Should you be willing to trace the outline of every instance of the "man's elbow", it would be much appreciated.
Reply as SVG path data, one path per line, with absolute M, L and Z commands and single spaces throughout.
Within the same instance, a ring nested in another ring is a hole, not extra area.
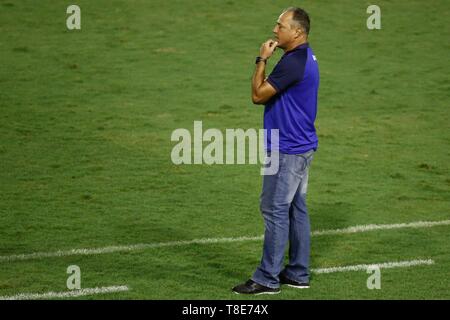
M 256 105 L 264 104 L 267 100 L 255 94 L 252 94 L 252 100 L 253 104 L 258 104 Z

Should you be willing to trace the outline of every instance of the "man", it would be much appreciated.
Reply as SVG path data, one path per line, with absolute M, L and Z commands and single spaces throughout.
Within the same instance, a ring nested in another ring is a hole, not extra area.
M 280 15 L 274 30 L 275 40 L 267 40 L 260 49 L 260 55 L 256 60 L 256 69 L 252 79 L 252 99 L 254 104 L 265 104 L 264 119 L 264 128 L 268 130 L 266 147 L 269 158 L 271 153 L 279 152 L 279 168 L 277 174 L 264 176 L 260 203 L 260 207 L 265 223 L 265 231 L 262 262 L 250 280 L 233 288 L 234 292 L 240 294 L 274 294 L 280 292 L 280 284 L 285 284 L 297 288 L 309 288 L 310 224 L 306 204 L 306 193 L 308 181 L 308 170 L 318 143 L 314 122 L 316 117 L 319 80 L 319 73 L 316 59 L 308 43 L 308 35 L 310 27 L 309 15 L 301 8 L 289 8 Z M 285 52 L 269 77 L 265 79 L 266 60 L 271 57 L 277 46 Z M 272 149 L 269 132 L 273 129 L 279 129 L 279 151 L 274 144 Z M 284 251 L 289 240 L 289 262 L 283 269 Z

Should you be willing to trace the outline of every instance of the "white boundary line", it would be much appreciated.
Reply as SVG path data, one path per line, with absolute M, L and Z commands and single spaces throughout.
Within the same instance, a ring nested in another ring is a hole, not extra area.
M 379 230 L 385 230 L 407 228 L 422 228 L 438 226 L 445 225 L 450 225 L 450 220 L 442 220 L 440 221 L 420 221 L 408 223 L 390 224 L 375 224 L 355 226 L 342 229 L 331 230 L 315 231 L 311 233 L 313 236 L 324 235 L 348 234 Z
M 208 238 L 183 241 L 175 241 L 159 243 L 147 243 L 128 245 L 111 246 L 96 248 L 86 248 L 66 250 L 60 250 L 52 252 L 38 252 L 26 254 L 17 254 L 6 256 L 0 256 L 0 263 L 7 262 L 42 259 L 46 258 L 85 255 L 95 255 L 111 253 L 129 252 L 155 248 L 183 246 L 199 244 L 208 244 L 221 243 L 238 242 L 262 240 L 264 236 L 247 236 L 232 238 Z M 320 230 L 311 232 L 311 236 L 316 236 L 359 233 L 377 230 L 386 230 L 408 228 L 422 228 L 446 225 L 450 225 L 450 220 L 442 220 L 440 221 L 420 221 L 408 223 L 392 224 L 375 224 L 354 226 L 342 229 Z
M 127 286 L 124 285 L 120 286 L 115 286 L 103 287 L 89 288 L 77 290 L 62 292 L 33 293 L 25 293 L 19 294 L 12 296 L 0 296 L 0 300 L 34 300 L 41 299 L 64 298 L 70 298 L 84 296 L 99 294 L 111 293 L 128 291 L 129 289 Z
M 365 264 L 337 267 L 323 268 L 311 269 L 311 272 L 318 274 L 339 272 L 358 271 L 362 271 L 366 270 L 370 268 L 377 267 L 381 269 L 395 268 L 402 267 L 408 267 L 420 265 L 430 265 L 434 264 L 434 261 L 430 259 L 426 260 L 413 260 L 409 261 L 389 262 L 373 264 Z

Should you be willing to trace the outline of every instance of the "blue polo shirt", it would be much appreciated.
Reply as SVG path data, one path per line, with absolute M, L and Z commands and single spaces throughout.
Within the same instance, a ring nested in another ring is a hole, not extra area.
M 318 64 L 312 50 L 307 42 L 285 53 L 272 71 L 267 80 L 277 91 L 276 95 L 269 100 L 265 106 L 264 117 L 264 128 L 268 130 L 266 147 L 267 151 L 271 151 L 270 129 L 279 129 L 279 150 L 281 153 L 294 154 L 299 154 L 304 153 L 312 149 L 316 150 L 318 146 L 318 140 L 314 123 L 317 112 L 317 106 L 319 82 L 319 75 Z

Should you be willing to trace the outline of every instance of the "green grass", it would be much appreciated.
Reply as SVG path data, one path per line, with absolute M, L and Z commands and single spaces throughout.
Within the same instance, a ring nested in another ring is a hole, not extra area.
M 0 6 L 0 182 L 0 255 L 205 238 L 251 236 L 263 234 L 263 221 L 258 210 L 261 181 L 258 165 L 173 165 L 170 159 L 172 131 L 178 128 L 193 130 L 193 121 L 202 119 L 204 128 L 262 128 L 262 108 L 250 102 L 250 79 L 260 44 L 267 39 L 281 10 L 293 3 L 286 1 L 269 2 L 253 1 L 76 1 L 81 8 L 81 31 L 68 31 L 65 25 L 67 3 L 51 1 L 1 1 Z M 354 225 L 450 219 L 450 117 L 449 2 L 438 0 L 426 6 L 420 1 L 378 1 L 382 16 L 382 30 L 368 31 L 366 25 L 368 1 L 338 1 L 305 1 L 300 3 L 312 16 L 311 43 L 319 62 L 321 81 L 317 127 L 321 146 L 312 165 L 308 201 L 313 230 L 343 228 Z M 261 241 L 235 243 L 182 246 L 94 256 L 57 258 L 1 263 L 0 297 L 25 292 L 65 291 L 67 265 L 80 265 L 83 287 L 129 284 L 131 292 L 88 297 L 95 299 L 242 299 L 230 293 L 230 288 L 250 276 L 261 258 Z M 448 225 L 423 229 L 404 229 L 312 238 L 312 268 L 425 258 L 434 259 L 435 265 L 382 270 L 382 290 L 366 289 L 367 273 L 359 272 L 314 275 L 310 291 L 286 289 L 279 295 L 259 299 L 450 299 L 450 242 Z M 270 71 L 282 53 L 277 51 L 267 66 Z

